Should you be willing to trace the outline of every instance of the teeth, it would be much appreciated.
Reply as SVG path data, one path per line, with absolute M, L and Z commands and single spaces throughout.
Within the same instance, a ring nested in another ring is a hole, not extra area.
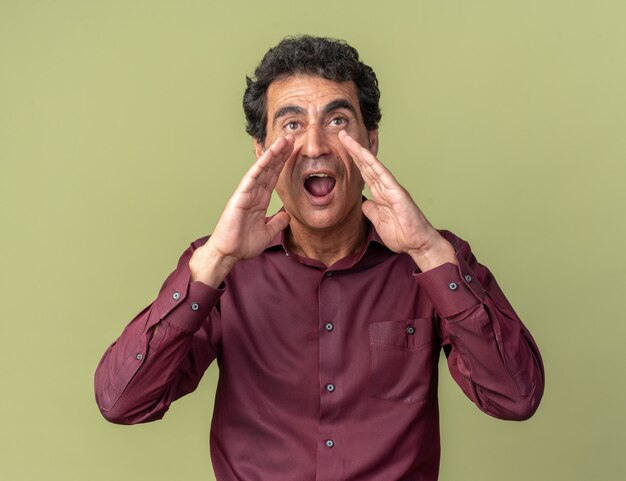
M 314 173 L 307 176 L 307 179 L 313 177 L 330 177 L 326 174 L 322 173 Z

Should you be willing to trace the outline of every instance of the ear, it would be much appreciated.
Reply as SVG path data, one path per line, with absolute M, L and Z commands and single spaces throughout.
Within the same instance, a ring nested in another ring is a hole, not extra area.
M 252 140 L 256 158 L 258 160 L 263 153 L 265 152 L 265 148 L 263 144 L 260 143 L 257 139 L 253 137 Z
M 378 152 L 379 142 L 378 129 L 368 131 L 369 149 L 371 153 L 375 156 L 376 156 Z

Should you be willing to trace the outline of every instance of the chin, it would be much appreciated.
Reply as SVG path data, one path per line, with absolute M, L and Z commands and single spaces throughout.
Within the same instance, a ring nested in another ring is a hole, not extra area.
M 290 212 L 288 211 L 293 218 L 292 223 L 294 220 L 300 225 L 309 229 L 320 230 L 326 230 L 337 226 L 341 221 L 336 212 L 329 208 L 323 209 L 307 210 L 305 211 L 296 209 Z
M 285 209 L 292 217 L 292 223 L 295 222 L 305 228 L 313 230 L 330 230 L 338 228 L 347 223 L 356 215 L 361 216 L 362 214 L 360 207 L 361 194 L 359 193 L 358 201 L 354 201 L 354 206 L 352 206 L 352 199 L 349 200 L 333 191 L 322 205 L 314 205 L 310 198 L 305 196 L 291 201 L 285 204 Z
M 311 229 L 320 230 L 326 230 L 331 229 L 335 227 L 339 224 L 337 220 L 332 216 L 324 215 L 308 215 L 302 217 L 302 224 L 307 227 Z

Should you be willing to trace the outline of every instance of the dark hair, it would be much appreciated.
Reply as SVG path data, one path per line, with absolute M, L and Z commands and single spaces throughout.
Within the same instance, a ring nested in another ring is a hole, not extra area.
M 379 104 L 380 93 L 376 76 L 372 68 L 360 61 L 358 51 L 342 40 L 304 35 L 306 36 L 285 37 L 278 45 L 267 52 L 255 70 L 254 77 L 246 77 L 247 87 L 243 97 L 243 105 L 247 123 L 245 131 L 261 143 L 265 143 L 267 118 L 266 105 L 266 92 L 272 82 L 290 75 L 304 74 L 318 76 L 338 82 L 353 81 L 356 85 L 360 107 L 365 126 L 369 130 L 377 130 L 381 115 Z

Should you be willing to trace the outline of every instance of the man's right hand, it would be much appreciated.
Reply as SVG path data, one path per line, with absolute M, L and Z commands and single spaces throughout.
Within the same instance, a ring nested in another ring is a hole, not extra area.
M 200 281 L 215 288 L 219 286 L 238 260 L 251 258 L 260 254 L 275 236 L 289 224 L 290 218 L 286 212 L 280 212 L 266 223 L 267 211 L 273 191 L 280 174 L 294 147 L 294 136 L 288 135 L 277 140 L 256 161 L 245 175 L 229 200 L 209 240 L 194 252 L 189 262 L 191 281 Z

